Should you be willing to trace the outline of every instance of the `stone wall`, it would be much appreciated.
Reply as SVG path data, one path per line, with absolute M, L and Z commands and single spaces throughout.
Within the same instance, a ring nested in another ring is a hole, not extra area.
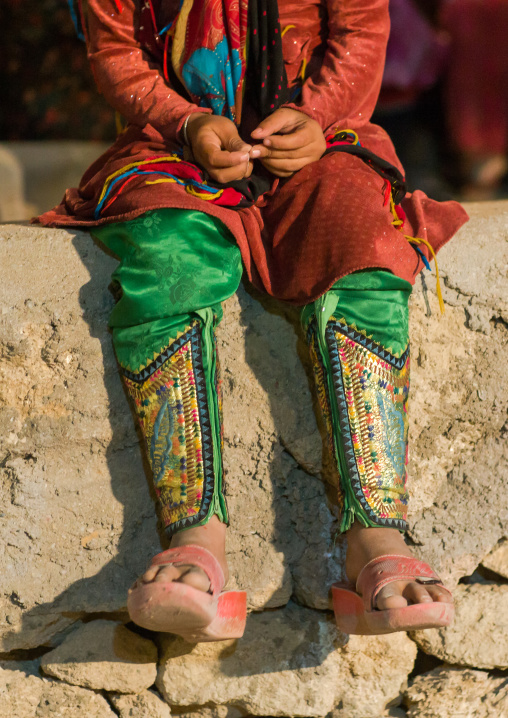
M 161 544 L 138 440 L 117 372 L 106 325 L 113 300 L 107 286 L 116 261 L 101 252 L 86 234 L 11 225 L 0 226 L 0 448 L 0 718 L 43 718 L 47 716 L 165 718 L 171 713 L 192 718 L 240 718 L 244 716 L 330 716 L 334 718 L 380 718 L 384 716 L 508 716 L 508 507 L 506 346 L 508 319 L 508 203 L 470 205 L 471 221 L 439 256 L 447 313 L 439 316 L 432 275 L 418 282 L 412 299 L 411 506 L 409 540 L 416 554 L 431 562 L 456 594 L 457 619 L 451 628 L 374 638 L 344 636 L 335 629 L 329 594 L 330 583 L 343 577 L 344 542 L 338 534 L 333 480 L 322 457 L 322 438 L 312 410 L 316 403 L 296 312 L 243 288 L 228 302 L 219 340 L 224 377 L 225 455 L 232 522 L 228 542 L 232 586 L 248 590 L 250 612 L 245 637 L 240 641 L 192 646 L 173 636 L 158 636 L 126 624 L 126 590 Z

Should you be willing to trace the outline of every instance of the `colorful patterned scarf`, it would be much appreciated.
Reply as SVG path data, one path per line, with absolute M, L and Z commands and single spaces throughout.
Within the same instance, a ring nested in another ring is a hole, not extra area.
M 159 18 L 164 0 L 144 0 L 140 3 L 138 40 L 162 65 L 167 82 L 176 81 L 196 105 L 212 108 L 214 114 L 226 116 L 240 126 L 243 100 L 247 84 L 249 98 L 263 119 L 288 99 L 287 79 L 283 59 L 277 0 L 185 0 L 181 0 L 178 13 L 171 23 L 162 28 Z M 79 36 L 85 39 L 86 29 L 84 6 L 87 0 L 68 0 L 71 14 Z M 117 13 L 122 11 L 122 0 L 109 0 Z
M 249 97 L 253 94 L 254 105 L 265 117 L 287 99 L 287 80 L 284 67 L 277 2 L 273 0 L 187 0 L 181 0 L 178 14 L 170 25 L 160 30 L 157 26 L 157 11 L 164 0 L 148 0 L 141 9 L 142 28 L 151 28 L 155 38 L 164 38 L 163 67 L 167 78 L 174 73 L 192 100 L 198 105 L 211 108 L 215 114 L 225 116 L 240 126 L 246 81 L 249 77 Z M 145 38 L 140 34 L 141 42 L 150 42 L 150 38 Z

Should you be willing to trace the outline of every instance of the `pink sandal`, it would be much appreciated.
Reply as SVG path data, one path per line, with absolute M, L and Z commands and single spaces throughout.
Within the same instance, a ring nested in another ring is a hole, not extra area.
M 397 555 L 387 555 L 376 558 L 364 566 L 357 579 L 356 586 L 337 583 L 332 586 L 333 604 L 337 627 L 346 634 L 373 635 L 395 632 L 449 626 L 455 613 L 453 603 L 441 602 L 421 603 L 398 608 L 379 610 L 375 608 L 376 599 L 381 589 L 391 582 L 403 580 L 415 581 L 423 585 L 438 585 L 451 594 L 443 585 L 440 579 L 427 564 L 414 558 Z
M 208 550 L 196 545 L 189 545 L 167 550 L 157 555 L 152 559 L 151 566 L 188 565 L 196 566 L 204 571 L 210 580 L 210 592 L 206 593 L 181 582 L 159 582 L 141 583 L 137 581 L 129 591 L 127 605 L 130 617 L 135 624 L 153 631 L 173 633 L 179 635 L 190 642 L 216 641 L 239 638 L 244 634 L 246 619 L 246 591 L 222 591 L 225 581 L 223 572 L 218 561 Z

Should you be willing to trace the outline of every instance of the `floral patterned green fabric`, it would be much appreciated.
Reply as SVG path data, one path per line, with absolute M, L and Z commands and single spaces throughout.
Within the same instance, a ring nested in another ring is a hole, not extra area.
M 131 371 L 136 371 L 153 360 L 179 332 L 188 327 L 197 311 L 211 307 L 219 322 L 222 317 L 221 303 L 233 295 L 238 288 L 243 271 L 240 252 L 230 233 L 220 221 L 201 212 L 172 209 L 163 209 L 147 213 L 129 222 L 110 224 L 94 229 L 94 235 L 120 259 L 120 264 L 113 275 L 113 281 L 121 288 L 121 296 L 110 317 L 116 354 L 121 366 Z

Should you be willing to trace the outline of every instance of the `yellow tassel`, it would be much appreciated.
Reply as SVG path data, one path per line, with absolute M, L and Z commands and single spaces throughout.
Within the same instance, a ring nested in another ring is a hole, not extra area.
M 445 314 L 445 308 L 441 288 L 439 272 L 437 260 L 436 255 L 432 246 L 426 239 L 420 238 L 415 238 L 405 235 L 403 236 L 411 243 L 420 244 L 424 244 L 429 250 L 435 263 L 436 277 L 436 290 L 438 298 L 441 314 Z
M 360 143 L 360 141 L 358 135 L 354 130 L 350 129 L 346 129 L 345 132 L 349 135 L 353 135 L 354 139 L 353 145 L 359 145 Z
M 445 314 L 445 308 L 442 294 L 439 271 L 437 259 L 435 252 L 431 244 L 426 239 L 413 237 L 403 234 L 406 240 L 417 245 L 424 244 L 428 249 L 435 263 L 436 277 L 436 290 L 441 314 Z M 394 219 L 391 224 L 402 232 L 403 220 L 398 217 L 394 200 L 392 194 L 390 194 L 390 208 Z
M 153 185 L 163 183 L 176 183 L 176 180 L 171 178 L 163 178 L 151 181 L 147 180 L 145 182 L 146 185 Z
M 281 33 L 281 37 L 285 37 L 284 36 L 289 29 L 296 28 L 296 26 L 291 24 L 284 27 Z
M 305 79 L 305 75 L 307 67 L 307 59 L 304 57 L 302 61 L 302 68 L 300 72 L 300 76 L 303 82 Z
M 116 128 L 117 136 L 121 135 L 125 130 L 127 126 L 124 119 L 121 114 L 117 111 L 115 111 L 115 124 Z
M 192 185 L 187 185 L 185 188 L 188 193 L 204 200 L 209 201 L 219 198 L 223 194 L 223 190 L 219 190 L 217 193 L 213 194 L 206 192 L 201 192 L 193 187 Z
M 101 201 L 106 193 L 109 183 L 116 177 L 131 169 L 140 165 L 141 164 L 149 164 L 161 162 L 179 162 L 183 161 L 173 154 L 169 156 L 161 157 L 148 160 L 140 161 L 129 164 L 123 167 L 109 176 L 105 181 L 103 189 L 99 198 L 99 202 Z
M 219 190 L 217 193 L 213 194 L 206 192 L 202 192 L 197 189 L 191 185 L 186 185 L 185 188 L 186 192 L 194 196 L 206 201 L 210 201 L 215 199 L 219 197 L 223 194 L 223 190 Z M 151 181 L 147 180 L 146 179 L 145 184 L 150 185 L 165 183 L 176 183 L 176 180 L 171 178 L 163 178 Z

